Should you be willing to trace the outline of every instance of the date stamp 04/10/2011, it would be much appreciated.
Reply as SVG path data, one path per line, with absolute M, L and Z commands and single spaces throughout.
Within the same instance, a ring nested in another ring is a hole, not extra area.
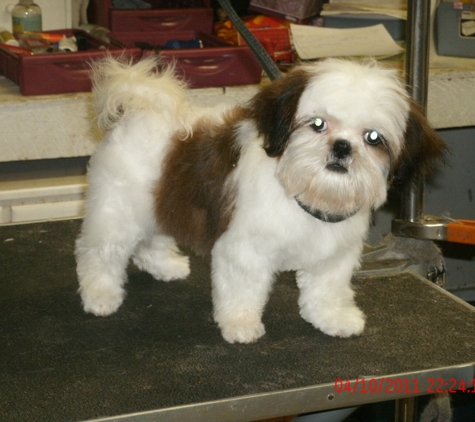
M 433 394 L 461 392 L 466 393 L 475 393 L 475 379 L 467 380 L 451 378 L 447 381 L 441 378 L 427 378 L 423 388 L 420 385 L 419 379 L 415 378 L 367 378 L 361 377 L 352 380 L 337 378 L 334 383 L 334 388 L 336 393 L 370 394 L 388 394 L 401 393 L 414 395 L 423 394 Z

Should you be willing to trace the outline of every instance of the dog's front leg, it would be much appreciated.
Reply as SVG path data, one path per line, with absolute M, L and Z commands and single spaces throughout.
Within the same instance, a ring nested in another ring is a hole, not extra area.
M 224 339 L 231 343 L 250 343 L 255 341 L 265 334 L 265 329 L 261 317 L 271 289 L 273 280 L 273 274 L 269 267 L 266 259 L 253 252 L 253 248 L 248 245 L 222 242 L 218 241 L 212 251 L 212 291 L 214 310 L 214 318 L 220 329 Z
M 365 316 L 355 303 L 354 298 L 354 292 L 351 286 L 351 276 L 356 260 L 347 259 L 345 263 L 339 260 L 332 260 L 321 263 L 316 270 L 311 272 L 303 271 L 297 271 L 297 282 L 300 289 L 299 305 L 301 317 L 326 334 L 332 336 L 347 337 L 361 334 L 365 324 Z

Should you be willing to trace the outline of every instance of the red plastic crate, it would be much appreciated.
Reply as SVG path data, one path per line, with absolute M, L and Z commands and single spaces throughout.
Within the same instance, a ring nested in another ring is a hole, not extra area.
M 171 34 L 160 32 L 135 32 L 111 33 L 111 37 L 123 43 L 129 47 L 134 47 L 136 42 L 142 42 L 157 46 L 162 46 L 171 39 L 184 40 L 199 38 L 203 44 L 203 48 L 187 49 L 178 49 L 160 50 L 160 54 L 164 63 L 175 63 L 176 73 L 185 79 L 192 88 L 241 85 L 261 83 L 262 67 L 247 46 L 232 46 L 220 39 L 209 34 L 197 31 L 181 31 Z M 156 54 L 152 51 L 145 50 L 145 55 Z
M 110 29 L 114 32 L 128 32 L 151 31 L 156 32 L 161 31 L 168 32 L 186 30 L 194 30 L 212 33 L 213 25 L 213 13 L 212 9 L 200 8 L 202 9 L 175 9 L 153 10 L 111 10 L 110 17 Z
M 295 58 L 295 55 L 292 48 L 290 40 L 290 32 L 288 28 L 250 28 L 250 32 L 258 39 L 272 58 L 276 61 L 280 61 L 293 62 Z M 238 45 L 247 45 L 242 37 L 238 32 Z
M 19 56 L 0 46 L 0 69 L 6 77 L 18 84 L 23 95 L 43 95 L 78 92 L 86 92 L 91 90 L 91 81 L 90 77 L 91 63 L 108 55 L 116 57 L 126 55 L 132 59 L 139 60 L 143 54 L 139 48 L 125 48 L 124 44 L 114 40 L 109 43 L 80 30 L 86 38 L 88 46 L 88 51 L 65 53 L 51 53 Z M 78 30 L 63 29 L 47 32 L 62 33 L 70 37 Z
M 113 0 L 91 0 L 88 7 L 88 16 L 89 22 L 103 26 L 116 32 L 121 31 L 142 31 L 183 30 L 187 29 L 198 30 L 211 33 L 213 22 L 213 10 L 210 6 L 210 0 L 146 0 L 151 5 L 151 9 L 117 9 L 113 8 Z

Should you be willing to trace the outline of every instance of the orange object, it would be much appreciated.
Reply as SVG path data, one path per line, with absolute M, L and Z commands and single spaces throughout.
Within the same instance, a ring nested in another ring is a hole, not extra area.
M 287 28 L 287 33 L 291 22 L 280 18 L 260 15 L 243 17 L 243 22 L 250 30 L 263 29 L 268 29 Z M 215 23 L 214 27 L 215 35 L 234 45 L 240 45 L 239 42 L 238 32 L 231 20 L 227 19 L 224 21 Z
M 243 18 L 243 22 L 250 31 L 261 43 L 272 58 L 276 61 L 289 62 L 294 62 L 295 56 L 291 44 L 289 31 L 290 21 L 280 18 L 261 15 L 249 16 Z M 215 24 L 214 29 L 216 36 L 234 45 L 243 46 L 247 45 L 246 43 L 235 27 L 231 20 L 227 19 Z
M 1 47 L 15 54 L 20 55 L 32 55 L 32 51 L 28 49 L 21 47 L 4 44 L 2 44 Z
M 451 242 L 468 244 L 475 245 L 475 220 L 468 220 L 458 219 L 453 222 L 447 223 L 447 241 Z
M 25 31 L 22 33 L 29 35 L 37 35 L 51 43 L 57 43 L 67 37 L 62 33 L 42 32 Z

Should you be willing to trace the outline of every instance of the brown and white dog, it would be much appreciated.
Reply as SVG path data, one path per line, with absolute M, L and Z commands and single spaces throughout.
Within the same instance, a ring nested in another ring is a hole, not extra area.
M 77 270 L 84 311 L 104 316 L 115 312 L 123 301 L 127 267 L 130 257 L 139 268 L 164 281 L 188 277 L 189 259 L 178 251 L 177 244 L 186 245 L 199 254 L 211 256 L 214 318 L 227 342 L 253 342 L 266 332 L 260 319 L 277 272 L 295 269 L 299 293 L 300 316 L 328 335 L 345 337 L 360 334 L 365 326 L 365 316 L 355 304 L 351 281 L 352 273 L 358 266 L 372 211 L 385 203 L 388 185 L 395 178 L 403 179 L 426 174 L 444 152 L 445 145 L 412 103 L 395 73 L 372 62 L 364 64 L 334 59 L 298 66 L 281 79 L 263 87 L 247 105 L 206 109 L 193 107 L 187 100 L 187 89 L 168 69 L 156 72 L 157 63 L 151 58 L 132 65 L 109 58 L 95 68 L 94 91 L 99 125 L 107 134 L 90 161 L 87 206 L 81 232 L 76 243 Z

